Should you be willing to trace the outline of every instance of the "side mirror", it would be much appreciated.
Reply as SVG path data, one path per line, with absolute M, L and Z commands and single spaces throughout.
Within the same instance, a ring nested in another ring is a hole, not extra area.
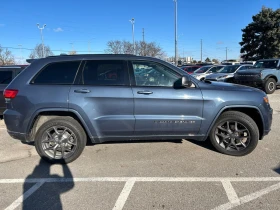
M 192 83 L 191 79 L 189 79 L 191 78 L 187 76 L 183 76 L 182 79 L 182 84 L 180 84 L 184 87 L 191 87 Z

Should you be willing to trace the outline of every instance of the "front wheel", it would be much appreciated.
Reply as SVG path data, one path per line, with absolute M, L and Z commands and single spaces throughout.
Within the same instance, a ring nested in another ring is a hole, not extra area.
M 236 111 L 229 111 L 222 114 L 218 119 L 214 125 L 210 133 L 210 140 L 213 146 L 220 152 L 228 155 L 237 156 L 243 156 L 248 154 L 252 152 L 256 147 L 258 143 L 259 139 L 259 132 L 258 127 L 253 119 L 247 115 L 243 113 Z
M 70 117 L 56 117 L 44 123 L 38 130 L 35 136 L 35 147 L 37 151 L 41 158 L 49 162 L 54 163 L 69 163 L 73 161 L 78 158 L 81 154 L 86 144 L 87 137 L 81 125 L 77 121 Z
M 264 87 L 265 91 L 267 94 L 271 94 L 275 92 L 274 91 L 276 90 L 276 83 L 275 79 L 271 78 L 269 78 L 265 83 Z

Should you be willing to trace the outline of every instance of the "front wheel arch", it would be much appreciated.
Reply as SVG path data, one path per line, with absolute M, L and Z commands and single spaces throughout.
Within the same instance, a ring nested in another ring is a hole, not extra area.
M 258 127 L 259 131 L 259 139 L 262 140 L 264 135 L 264 121 L 263 116 L 259 113 L 261 113 L 258 107 L 252 106 L 226 106 L 221 109 L 215 117 L 207 131 L 206 135 L 205 140 L 207 139 L 214 125 L 217 120 L 224 112 L 231 111 L 238 111 L 248 115 L 250 117 L 255 121 Z

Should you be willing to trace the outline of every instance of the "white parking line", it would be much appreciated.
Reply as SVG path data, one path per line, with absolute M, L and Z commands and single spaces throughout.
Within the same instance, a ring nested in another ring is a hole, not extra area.
M 0 183 L 29 183 L 46 182 L 50 183 L 51 182 L 86 182 L 126 182 L 133 179 L 137 182 L 220 182 L 224 181 L 235 182 L 264 182 L 273 181 L 280 182 L 280 176 L 276 177 L 102 177 L 80 178 L 45 178 L 23 179 L 0 179 Z
M 127 181 L 122 191 L 119 196 L 117 201 L 116 202 L 114 207 L 113 210 L 122 210 L 125 204 L 132 189 L 134 185 L 135 181 L 136 180 L 131 180 Z
M 261 190 L 251 194 L 244 196 L 240 198 L 240 203 L 233 203 L 229 202 L 213 209 L 214 210 L 228 210 L 240 205 L 247 203 L 260 197 L 273 191 L 280 189 L 280 183 L 276 184 Z
M 215 210 L 223 210 L 230 209 L 234 207 L 238 206 L 251 201 L 268 193 L 275 190 L 280 189 L 280 183 L 276 184 L 264 189 L 248 195 L 238 198 L 238 197 L 231 183 L 232 182 L 269 182 L 273 181 L 280 182 L 280 177 L 93 177 L 89 178 L 51 178 L 19 179 L 0 179 L 0 184 L 19 183 L 35 183 L 35 185 L 26 192 L 11 204 L 6 210 L 12 210 L 16 208 L 27 198 L 37 190 L 45 183 L 52 183 L 75 182 L 125 182 L 125 185 L 116 202 L 113 210 L 122 210 L 136 181 L 137 182 L 221 182 L 224 188 L 228 198 L 229 202 L 215 208 Z
M 230 203 L 235 204 L 240 204 L 240 201 L 230 181 L 222 181 L 222 184 L 225 190 L 227 195 L 230 202 Z
M 4 210 L 12 210 L 16 209 L 20 204 L 21 206 L 21 203 L 31 195 L 37 190 L 45 183 L 43 182 L 38 182 L 22 195 L 17 199 L 9 206 Z

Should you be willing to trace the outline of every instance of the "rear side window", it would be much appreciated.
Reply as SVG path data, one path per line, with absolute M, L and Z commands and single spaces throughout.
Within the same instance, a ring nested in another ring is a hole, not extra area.
M 71 61 L 67 62 L 63 62 L 55 63 L 50 64 L 43 68 L 37 76 L 33 79 L 32 84 L 60 84 L 58 85 L 72 84 L 74 81 L 75 76 L 77 71 L 80 64 L 80 61 Z
M 0 84 L 9 84 L 12 80 L 13 72 L 11 71 L 0 71 Z
M 129 80 L 128 71 L 124 61 L 118 60 L 93 60 L 91 61 L 86 61 L 83 71 L 81 79 L 80 84 L 87 85 L 109 85 L 107 86 L 114 85 L 127 85 L 129 84 Z

